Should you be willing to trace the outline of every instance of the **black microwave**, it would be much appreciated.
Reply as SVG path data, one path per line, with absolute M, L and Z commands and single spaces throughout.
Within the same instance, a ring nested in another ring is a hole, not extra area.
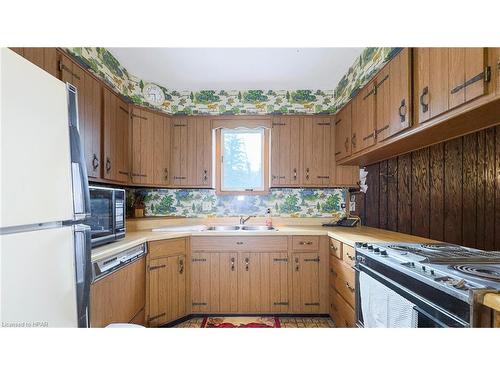
M 92 247 L 98 246 L 118 240 L 125 237 L 125 190 L 112 188 L 94 186 L 90 186 L 90 217 L 86 219 L 85 224 L 91 227 L 91 235 Z

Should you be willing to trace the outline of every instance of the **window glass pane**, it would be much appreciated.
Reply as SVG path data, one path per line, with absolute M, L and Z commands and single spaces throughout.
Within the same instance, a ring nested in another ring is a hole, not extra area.
M 249 130 L 234 130 L 222 129 L 222 135 L 223 161 L 222 190 L 243 190 L 247 189 L 260 190 L 264 190 L 263 165 L 263 129 Z

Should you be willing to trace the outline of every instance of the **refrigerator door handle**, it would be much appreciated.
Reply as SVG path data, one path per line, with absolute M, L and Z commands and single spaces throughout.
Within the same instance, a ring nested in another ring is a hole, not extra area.
M 81 224 L 74 225 L 75 241 L 75 264 L 76 278 L 77 300 L 78 322 L 78 327 L 89 327 L 90 325 L 89 307 L 90 291 L 90 285 L 92 280 L 91 247 L 91 230 L 89 226 Z

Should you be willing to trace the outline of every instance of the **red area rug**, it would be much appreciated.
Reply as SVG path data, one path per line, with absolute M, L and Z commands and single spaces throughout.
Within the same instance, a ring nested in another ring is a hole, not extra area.
M 280 328 L 281 326 L 279 318 L 275 317 L 205 317 L 202 322 L 201 328 Z

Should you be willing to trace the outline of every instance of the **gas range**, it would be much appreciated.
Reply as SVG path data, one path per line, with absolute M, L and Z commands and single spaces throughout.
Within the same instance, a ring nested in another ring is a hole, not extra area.
M 356 267 L 358 271 L 370 273 L 374 276 L 387 281 L 388 285 L 394 283 L 411 293 L 417 294 L 427 302 L 435 305 L 445 313 L 449 313 L 468 323 L 472 322 L 473 308 L 466 310 L 477 302 L 480 295 L 486 291 L 500 291 L 500 252 L 488 252 L 461 246 L 444 243 L 386 243 L 380 244 L 356 243 Z

